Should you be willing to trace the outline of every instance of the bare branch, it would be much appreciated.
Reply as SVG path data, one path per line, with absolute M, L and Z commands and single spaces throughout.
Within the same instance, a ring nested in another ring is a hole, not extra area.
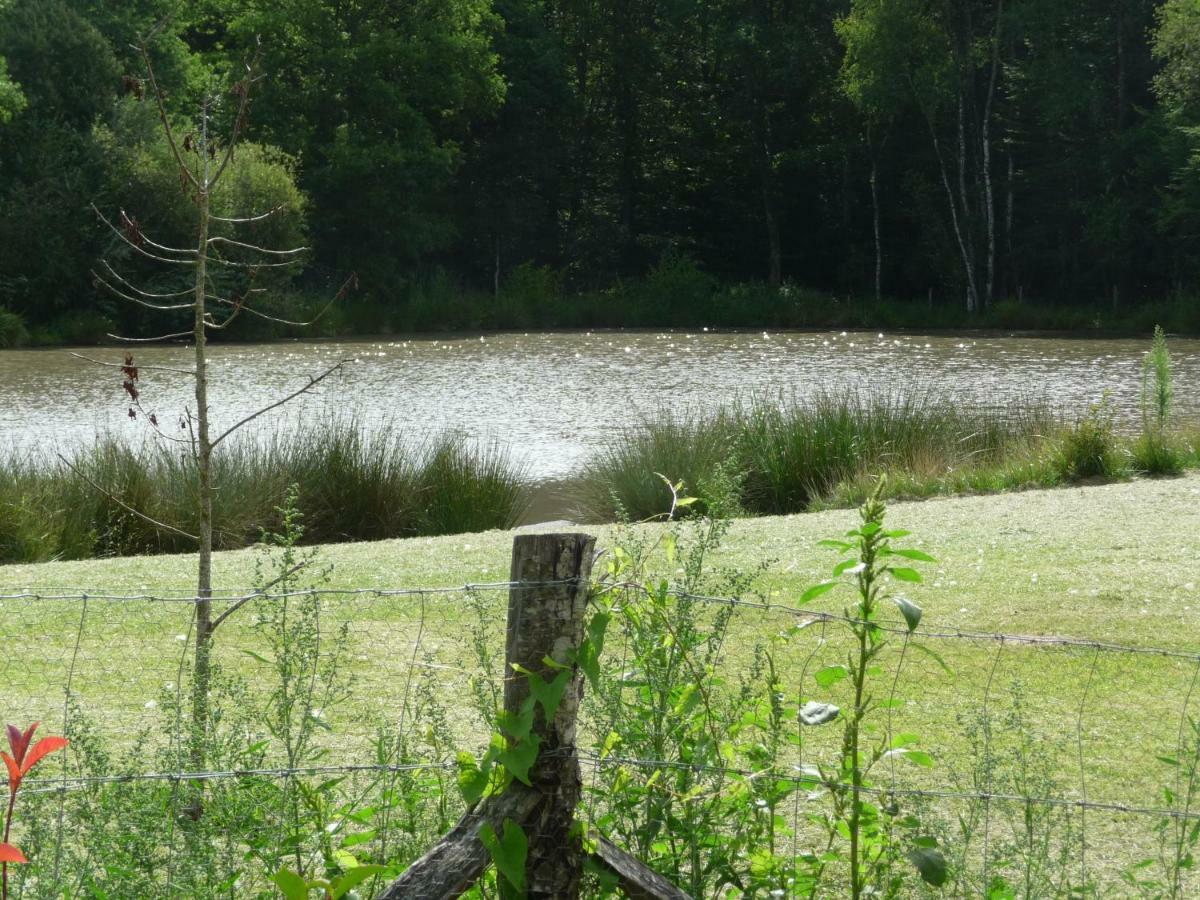
M 256 51 L 250 63 L 246 64 L 246 77 L 240 83 L 240 100 L 237 113 L 226 150 L 216 172 L 207 182 L 206 189 L 211 189 L 221 177 L 232 158 L 235 147 L 245 124 L 246 111 L 249 103 L 251 85 L 255 82 L 254 73 L 262 54 L 261 43 L 256 40 Z
M 302 322 L 284 319 L 264 313 L 244 303 L 241 304 L 241 309 L 249 314 L 265 320 L 289 326 L 302 327 L 310 326 L 318 321 L 339 300 L 343 298 L 348 291 L 357 281 L 357 274 L 352 272 L 333 297 L 309 320 Z M 219 296 L 209 295 L 212 300 L 227 305 L 236 305 L 236 302 Z M 253 292 L 260 292 L 264 289 L 258 289 Z
M 134 508 L 97 484 L 61 454 L 56 454 L 63 463 L 96 490 L 129 512 L 137 516 L 153 526 L 179 535 L 194 541 L 199 541 L 198 537 L 173 526 L 158 521 Z
M 130 282 L 113 269 L 106 259 L 101 258 L 100 262 L 108 271 L 112 277 L 128 289 L 141 296 L 153 299 L 169 299 L 184 296 L 190 296 L 194 294 L 194 288 L 187 288 L 179 291 L 158 293 L 145 291 Z
M 264 268 L 286 267 L 295 265 L 300 261 L 296 259 L 292 259 L 279 262 L 266 262 L 248 263 L 225 259 L 218 256 L 209 256 L 206 261 L 210 264 L 214 264 L 221 265 L 233 268 L 241 268 L 254 270 Z
M 230 224 L 242 224 L 255 223 L 264 220 L 286 208 L 286 204 L 281 204 L 263 213 L 255 216 L 236 218 L 210 215 L 210 220 Z
M 261 597 L 273 587 L 291 576 L 307 565 L 307 561 L 301 561 L 276 578 L 259 588 L 251 594 L 241 598 L 213 620 L 210 626 L 210 635 L 215 632 L 219 625 L 235 612 L 251 600 Z
M 194 336 L 192 330 L 161 335 L 150 337 L 130 337 L 106 332 L 106 336 L 115 340 L 132 343 L 149 343 Z
M 244 297 L 238 300 L 229 301 L 224 298 L 216 298 L 220 302 L 233 306 L 232 312 L 222 321 L 218 323 L 212 315 L 208 313 L 205 314 L 205 326 L 217 330 L 223 330 L 231 324 L 245 307 Z
M 155 77 L 147 47 L 150 37 L 146 37 L 138 47 L 143 60 L 158 109 L 161 122 L 174 158 L 180 170 L 190 184 L 198 189 L 200 185 L 195 176 L 185 162 L 180 153 L 166 111 L 163 95 Z M 164 17 L 150 32 L 151 37 L 164 26 L 169 17 Z
M 138 368 L 143 371 L 159 371 L 185 375 L 193 378 L 195 374 L 194 370 L 188 370 L 170 367 L 149 365 L 145 366 L 140 365 Z M 126 367 L 122 364 L 112 363 L 100 360 L 77 353 L 71 351 L 70 355 L 76 358 L 101 366 L 122 369 Z
M 309 247 L 301 247 L 284 250 L 278 250 L 266 248 L 242 242 L 225 237 L 219 236 L 215 236 L 208 239 L 209 244 L 219 242 L 247 249 L 256 252 L 280 256 L 293 256 L 307 251 Z
M 308 384 L 275 402 L 270 404 L 247 416 L 228 428 L 210 443 L 210 448 L 214 448 L 238 429 L 261 416 L 287 403 L 310 390 L 352 360 L 348 359 L 342 359 L 316 377 L 310 376 Z
M 90 273 L 95 281 L 106 288 L 112 294 L 120 298 L 141 306 L 158 311 L 169 311 L 194 308 L 194 303 L 172 304 L 161 304 L 148 302 L 126 293 L 118 289 L 93 270 Z
M 114 226 L 93 203 L 92 208 L 100 219 L 124 242 L 138 253 L 152 260 L 169 264 L 180 264 L 190 266 L 195 266 L 195 259 L 174 259 L 150 253 L 131 240 L 119 229 Z M 180 251 L 175 252 L 186 253 L 194 253 L 195 251 Z

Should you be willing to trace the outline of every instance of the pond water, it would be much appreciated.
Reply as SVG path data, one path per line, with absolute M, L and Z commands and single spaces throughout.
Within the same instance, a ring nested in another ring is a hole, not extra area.
M 933 336 L 852 332 L 712 333 L 594 332 L 212 346 L 211 404 L 216 423 L 231 423 L 342 358 L 354 360 L 309 396 L 256 422 L 247 430 L 294 427 L 298 417 L 352 416 L 369 425 L 389 420 L 416 438 L 446 428 L 463 430 L 479 441 L 505 443 L 539 483 L 565 479 L 616 429 L 628 428 L 665 408 L 708 411 L 739 397 L 804 396 L 849 385 L 885 389 L 907 385 L 949 395 L 965 405 L 1001 406 L 1032 398 L 1081 412 L 1108 390 L 1121 421 L 1137 422 L 1142 360 L 1150 341 L 1143 339 L 1103 340 L 985 335 Z M 40 452 L 78 445 L 105 431 L 144 441 L 149 431 L 142 421 L 129 421 L 119 370 L 92 365 L 62 350 L 0 351 L 0 446 Z M 1200 419 L 1200 339 L 1169 339 L 1175 366 L 1177 414 Z M 176 422 L 192 396 L 186 377 L 144 369 L 141 384 L 144 405 L 164 422 Z M 186 346 L 134 348 L 138 365 L 187 367 L 191 353 Z M 123 351 L 116 347 L 79 351 L 103 361 L 120 363 Z

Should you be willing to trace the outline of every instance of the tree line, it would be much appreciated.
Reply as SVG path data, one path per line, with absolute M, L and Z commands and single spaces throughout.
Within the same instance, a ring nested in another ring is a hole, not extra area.
M 550 294 L 608 290 L 682 261 L 718 284 L 758 283 L 747 318 L 799 285 L 831 298 L 893 298 L 919 309 L 947 308 L 977 314 L 1012 300 L 1113 311 L 1190 297 L 1200 278 L 1200 7 L 1192 0 L 385 0 L 190 0 L 181 6 L 169 0 L 0 0 L 0 306 L 60 338 L 111 323 L 137 330 L 138 312 L 101 295 L 94 286 L 96 260 L 114 248 L 90 205 L 167 239 L 185 240 L 196 216 L 178 183 L 131 45 L 170 12 L 149 49 L 171 116 L 186 136 L 205 97 L 217 126 L 239 107 L 229 92 L 246 58 L 261 46 L 263 73 L 219 209 L 282 207 L 263 243 L 311 245 L 302 271 L 271 276 L 286 304 L 357 272 L 362 291 L 350 302 L 382 319 L 414 302 L 414 287 L 437 278 L 461 291 L 501 294 L 509 284 L 536 284 Z

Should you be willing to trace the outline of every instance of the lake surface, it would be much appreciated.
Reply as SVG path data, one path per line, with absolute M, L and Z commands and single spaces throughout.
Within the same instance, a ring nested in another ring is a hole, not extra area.
M 341 359 L 354 360 L 309 396 L 252 424 L 247 430 L 294 427 L 298 417 L 352 416 L 369 425 L 390 420 L 415 438 L 444 429 L 459 429 L 481 441 L 507 444 L 536 481 L 560 480 L 570 475 L 615 430 L 628 428 L 664 409 L 711 411 L 735 398 L 805 396 L 845 386 L 890 388 L 907 384 L 950 395 L 963 404 L 999 407 L 1033 397 L 1079 411 L 1108 391 L 1123 423 L 1137 423 L 1142 361 L 1149 339 L 1092 340 L 1038 337 L 900 335 L 856 332 L 700 333 L 601 332 L 213 346 L 210 399 L 215 422 L 229 424 Z M 106 431 L 137 441 L 148 439 L 146 424 L 129 420 L 119 369 L 94 366 L 60 350 L 0 350 L 0 445 L 41 452 L 77 446 Z M 143 370 L 141 382 L 143 404 L 164 423 L 175 423 L 193 398 L 186 376 Z M 1175 370 L 1177 416 L 1200 420 L 1200 340 L 1169 339 Z M 188 367 L 191 351 L 184 346 L 133 348 L 137 364 Z M 117 347 L 80 351 L 97 359 L 120 363 L 123 351 Z

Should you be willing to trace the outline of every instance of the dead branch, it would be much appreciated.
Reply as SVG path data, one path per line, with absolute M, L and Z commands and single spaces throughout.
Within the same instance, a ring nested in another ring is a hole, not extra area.
M 256 41 L 256 50 L 254 56 L 246 66 L 246 76 L 240 84 L 240 100 L 227 148 L 215 174 L 206 181 L 205 189 L 210 188 L 217 183 L 233 156 L 234 150 L 245 124 L 246 112 L 249 103 L 250 89 L 255 80 L 254 73 L 262 54 L 261 42 Z
M 97 484 L 81 470 L 61 454 L 56 454 L 59 460 L 91 486 L 95 490 L 104 495 L 127 511 L 137 516 L 153 526 L 179 535 L 194 541 L 199 541 L 198 537 L 173 526 L 158 521 L 129 505 L 113 494 Z
M 352 360 L 348 359 L 342 359 L 316 377 L 310 376 L 308 384 L 275 402 L 264 407 L 238 421 L 223 432 L 210 443 L 210 449 L 214 448 L 238 429 L 261 416 L 287 403 L 310 390 Z
M 308 247 L 301 247 L 284 250 L 276 250 L 246 243 L 222 236 L 215 236 L 208 239 L 209 245 L 219 242 L 246 249 L 255 252 L 279 256 L 292 256 L 309 251 Z
M 231 224 L 246 224 L 260 222 L 281 211 L 286 208 L 286 205 L 282 204 L 271 209 L 264 213 L 254 216 L 237 218 L 212 215 L 210 217 L 213 221 Z
M 106 332 L 106 336 L 115 340 L 132 343 L 147 343 L 163 341 L 179 338 L 193 336 L 193 331 L 189 329 L 187 331 L 142 338 L 140 337 L 130 337 Z
M 152 254 L 131 240 L 119 229 L 110 222 L 96 206 L 92 204 L 93 209 L 97 215 L 119 238 L 136 252 L 145 257 L 156 261 L 168 264 L 179 264 L 195 267 L 195 259 L 175 259 Z M 189 253 L 195 254 L 195 251 L 188 251 L 178 250 L 172 252 Z
M 296 573 L 307 565 L 307 561 L 301 561 L 274 579 L 250 594 L 241 598 L 214 619 L 210 626 L 209 634 L 214 633 L 220 624 L 249 601 L 263 596 L 273 587 Z
M 104 277 L 92 270 L 90 273 L 96 283 L 104 286 L 111 294 L 134 304 L 158 311 L 169 311 L 194 308 L 194 303 L 170 304 L 151 303 L 124 292 L 108 282 Z
M 290 326 L 303 327 L 310 326 L 320 320 L 335 303 L 344 298 L 345 295 L 357 281 L 356 272 L 350 275 L 331 299 L 308 321 L 300 322 L 285 319 L 264 313 L 244 303 L 239 304 L 235 301 L 215 295 L 209 295 L 210 299 L 222 304 L 238 306 L 243 311 L 253 316 L 276 323 Z M 247 291 L 247 294 L 260 292 L 264 289 L 257 289 L 253 291 Z
M 166 111 L 163 95 L 155 77 L 147 47 L 150 37 L 146 37 L 138 46 L 156 102 L 161 122 L 174 158 L 180 170 L 193 187 L 200 188 L 199 182 L 185 162 L 179 151 Z M 151 36 L 163 27 L 170 16 L 164 18 L 150 31 Z
M 145 371 L 159 371 L 185 375 L 193 378 L 195 374 L 194 370 L 188 370 L 172 367 L 148 365 L 149 366 L 138 366 L 139 369 Z M 121 364 L 108 362 L 77 353 L 71 351 L 70 355 L 76 358 L 98 365 L 106 367 L 122 369 L 125 367 Z
M 190 296 L 194 294 L 194 289 L 190 287 L 179 291 L 169 292 L 151 292 L 143 290 L 130 282 L 113 269 L 106 259 L 101 257 L 100 261 L 112 277 L 126 288 L 143 297 L 154 299 L 170 299 L 183 296 Z
M 219 256 L 209 256 L 206 261 L 210 264 L 214 264 L 221 265 L 233 268 L 241 268 L 253 270 L 265 268 L 271 268 L 284 267 L 296 265 L 299 260 L 293 259 L 277 262 L 264 262 L 248 263 L 225 259 Z

